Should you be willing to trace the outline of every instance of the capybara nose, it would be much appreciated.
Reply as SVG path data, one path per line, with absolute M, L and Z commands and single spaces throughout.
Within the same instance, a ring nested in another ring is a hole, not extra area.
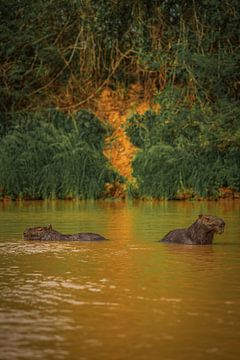
M 218 230 L 218 234 L 222 234 L 223 233 L 225 228 L 225 224 L 221 224 Z

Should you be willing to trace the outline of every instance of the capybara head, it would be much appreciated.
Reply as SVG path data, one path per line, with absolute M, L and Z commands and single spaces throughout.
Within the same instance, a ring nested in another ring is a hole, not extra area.
M 210 215 L 199 215 L 198 222 L 200 222 L 201 226 L 203 226 L 206 231 L 211 231 L 218 234 L 222 234 L 224 232 L 225 224 L 224 220 L 218 217 Z
M 52 230 L 52 225 L 49 224 L 48 226 L 44 227 L 38 227 L 28 228 L 24 230 L 23 236 L 25 240 L 41 240 L 45 238 Z

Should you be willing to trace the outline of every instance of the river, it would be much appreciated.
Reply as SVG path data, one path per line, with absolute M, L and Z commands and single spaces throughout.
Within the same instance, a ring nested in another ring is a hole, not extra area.
M 240 354 L 240 201 L 198 202 L 140 202 L 104 201 L 92 202 L 70 201 L 0 202 L 0 360 L 30 359 L 55 360 L 170 360 L 201 359 L 238 360 Z M 200 213 L 214 214 L 223 218 L 227 224 L 223 235 L 217 235 L 212 246 L 173 245 L 156 242 L 171 229 L 190 225 Z M 65 233 L 88 231 L 100 233 L 110 240 L 97 243 L 26 242 L 22 238 L 22 232 L 27 227 L 50 224 L 56 229 Z

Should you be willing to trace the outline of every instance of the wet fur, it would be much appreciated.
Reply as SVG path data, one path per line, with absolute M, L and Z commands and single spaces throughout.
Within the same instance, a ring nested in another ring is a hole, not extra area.
M 31 240 L 52 241 L 93 241 L 106 240 L 104 237 L 98 234 L 92 233 L 79 233 L 70 235 L 66 234 L 63 234 L 53 229 L 51 225 L 46 226 L 48 227 L 41 227 L 27 228 L 24 232 L 22 237 L 26 240 Z
M 215 233 L 221 234 L 224 230 L 225 224 L 224 220 L 218 217 L 210 215 L 199 215 L 198 219 L 190 226 L 187 228 L 172 230 L 160 241 L 164 242 L 185 244 L 202 245 L 207 245 L 212 244 L 213 238 Z

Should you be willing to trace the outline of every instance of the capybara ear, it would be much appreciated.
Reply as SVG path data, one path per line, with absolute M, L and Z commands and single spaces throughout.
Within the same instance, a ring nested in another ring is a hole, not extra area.
M 52 230 L 52 226 L 53 225 L 49 224 L 48 223 L 47 230 Z
M 204 219 L 207 221 L 211 220 L 210 219 L 210 217 L 208 216 L 204 216 Z

